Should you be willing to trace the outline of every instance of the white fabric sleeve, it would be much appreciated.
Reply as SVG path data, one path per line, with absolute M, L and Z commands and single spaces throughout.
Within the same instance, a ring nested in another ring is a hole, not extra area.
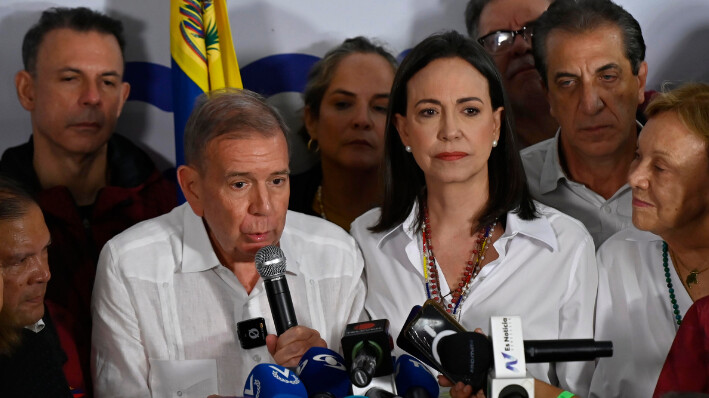
M 104 247 L 99 258 L 91 305 L 93 325 L 92 336 L 91 371 L 95 393 L 97 397 L 151 397 L 147 381 L 149 365 L 141 339 L 140 330 L 134 306 L 125 279 L 121 273 L 120 260 L 116 255 L 110 240 Z

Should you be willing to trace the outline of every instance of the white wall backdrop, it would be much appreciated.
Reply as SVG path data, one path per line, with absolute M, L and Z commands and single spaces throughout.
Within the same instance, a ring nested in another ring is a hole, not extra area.
M 377 38 L 385 42 L 395 55 L 411 47 L 428 35 L 439 30 L 454 29 L 465 32 L 463 15 L 467 0 L 361 0 L 353 1 L 311 0 L 227 0 L 236 53 L 241 68 L 271 55 L 297 53 L 321 57 L 327 50 L 348 37 L 359 35 Z M 54 1 L 0 0 L 0 150 L 26 142 L 30 133 L 29 115 L 17 102 L 14 85 L 14 74 L 21 69 L 21 40 L 26 31 L 38 18 L 43 9 L 53 6 L 86 6 L 103 11 L 124 21 L 127 39 L 126 62 L 148 62 L 170 68 L 169 35 L 169 0 L 60 0 Z M 640 21 L 648 48 L 649 87 L 657 90 L 664 81 L 709 81 L 709 0 L 617 0 Z M 117 130 L 137 142 L 151 154 L 162 169 L 175 164 L 172 113 L 142 101 L 132 100 L 126 105 Z M 298 92 L 286 92 L 272 95 L 269 100 L 281 109 L 294 131 L 299 125 L 299 110 L 302 105 Z M 302 156 L 302 144 L 294 138 L 295 150 L 298 155 L 292 166 L 294 172 L 302 171 L 312 160 Z

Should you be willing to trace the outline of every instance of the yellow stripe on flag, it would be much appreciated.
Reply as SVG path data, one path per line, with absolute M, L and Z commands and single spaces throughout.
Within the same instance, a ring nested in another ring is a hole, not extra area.
M 171 0 L 170 19 L 170 33 L 171 53 L 172 57 L 185 74 L 199 86 L 202 91 L 207 92 L 211 90 L 227 87 L 241 88 L 243 87 L 233 44 L 225 0 Z

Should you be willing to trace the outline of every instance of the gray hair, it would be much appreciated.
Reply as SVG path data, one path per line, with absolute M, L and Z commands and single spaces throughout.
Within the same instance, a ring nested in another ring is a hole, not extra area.
M 534 27 L 533 48 L 535 63 L 545 85 L 547 85 L 547 53 L 546 42 L 549 35 L 554 29 L 576 34 L 585 33 L 601 27 L 611 25 L 619 28 L 623 38 L 624 52 L 631 65 L 633 75 L 637 75 L 641 64 L 644 60 L 646 48 L 639 23 L 631 14 L 620 6 L 609 0 L 556 0 L 536 22 Z
M 265 98 L 254 92 L 244 89 L 220 89 L 202 95 L 198 98 L 185 127 L 184 138 L 184 152 L 186 164 L 202 168 L 204 153 L 208 143 L 213 139 L 222 135 L 229 134 L 236 135 L 236 138 L 246 137 L 258 134 L 267 137 L 272 137 L 277 134 L 283 134 L 288 141 L 287 133 L 288 129 L 284 121 L 276 109 L 266 103 Z

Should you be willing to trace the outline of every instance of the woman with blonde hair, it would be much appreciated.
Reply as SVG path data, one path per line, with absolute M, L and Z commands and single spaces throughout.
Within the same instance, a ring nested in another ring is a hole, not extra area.
M 632 190 L 633 221 L 634 227 L 618 232 L 602 245 L 597 254 L 599 273 L 599 288 L 596 312 L 596 339 L 614 341 L 614 357 L 600 359 L 593 376 L 591 397 L 650 397 L 671 344 L 685 314 L 692 303 L 709 294 L 709 181 L 709 84 L 694 83 L 685 85 L 675 90 L 657 95 L 647 107 L 648 121 L 639 136 L 635 159 L 631 164 L 628 180 Z

